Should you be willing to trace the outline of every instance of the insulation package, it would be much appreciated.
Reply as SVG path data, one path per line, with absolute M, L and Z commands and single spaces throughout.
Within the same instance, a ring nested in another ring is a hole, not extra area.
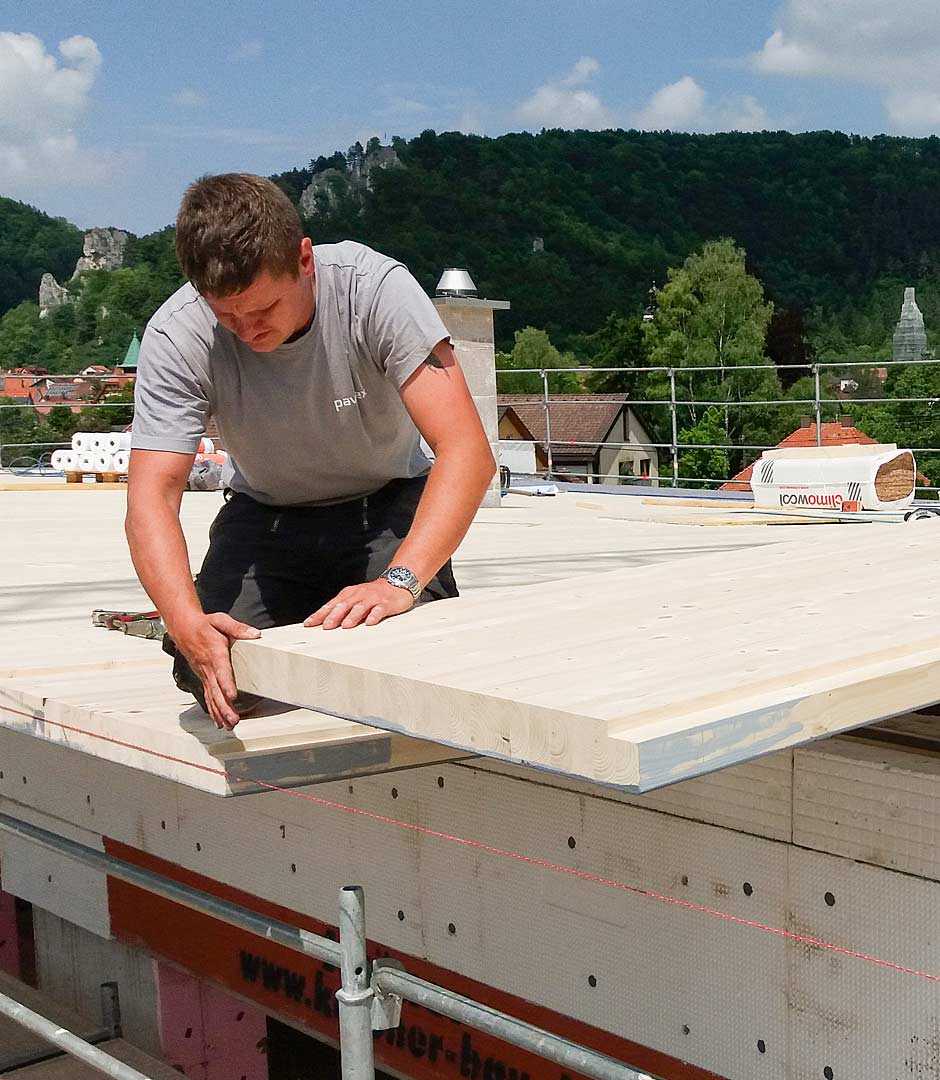
M 109 433 L 106 437 L 103 449 L 112 454 L 130 449 L 130 433 L 121 432 L 119 433 Z
M 51 462 L 52 468 L 58 471 L 73 471 L 78 468 L 79 454 L 73 450 L 56 450 L 51 456 Z
M 856 504 L 864 510 L 898 510 L 909 506 L 914 498 L 917 479 L 916 464 L 911 450 L 898 449 L 894 444 L 854 444 L 845 446 L 794 448 L 766 451 L 753 466 L 751 482 L 756 507 L 842 511 L 844 503 Z

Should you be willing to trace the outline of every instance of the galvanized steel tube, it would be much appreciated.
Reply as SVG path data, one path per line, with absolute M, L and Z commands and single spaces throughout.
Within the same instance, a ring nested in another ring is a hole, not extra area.
M 370 974 L 366 951 L 365 909 L 363 889 L 359 886 L 347 886 L 340 890 L 339 898 L 340 912 L 339 920 L 340 942 L 342 951 L 341 972 L 341 988 L 336 995 L 339 1006 L 340 1039 L 342 1080 L 375 1080 L 371 1009 L 374 992 L 370 984 Z
M 127 1064 L 95 1047 L 75 1034 L 63 1028 L 4 994 L 0 994 L 0 1013 L 37 1035 L 44 1040 L 95 1069 L 116 1080 L 150 1080 L 146 1076 Z
M 594 1080 L 656 1080 L 626 1064 L 464 997 L 436 986 L 407 972 L 382 966 L 376 970 L 372 984 L 383 993 L 396 994 L 409 1001 L 498 1038 Z

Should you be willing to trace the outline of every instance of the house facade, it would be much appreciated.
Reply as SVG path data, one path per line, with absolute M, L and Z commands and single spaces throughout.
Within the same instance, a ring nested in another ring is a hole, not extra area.
M 529 433 L 536 446 L 536 456 L 540 469 L 566 480 L 608 484 L 627 482 L 633 478 L 658 484 L 659 468 L 657 449 L 638 416 L 619 394 L 549 395 L 547 411 L 541 395 L 501 394 L 498 398 L 500 413 L 500 440 L 520 438 L 522 428 Z M 547 448 L 551 447 L 551 467 L 550 471 Z

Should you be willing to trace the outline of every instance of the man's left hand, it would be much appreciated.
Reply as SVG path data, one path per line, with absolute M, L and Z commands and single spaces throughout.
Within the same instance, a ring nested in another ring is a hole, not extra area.
M 408 590 L 392 585 L 383 578 L 345 588 L 305 620 L 303 626 L 310 627 L 322 626 L 326 630 L 338 628 L 349 629 L 361 624 L 374 625 L 386 618 L 406 612 L 415 604 L 414 598 Z

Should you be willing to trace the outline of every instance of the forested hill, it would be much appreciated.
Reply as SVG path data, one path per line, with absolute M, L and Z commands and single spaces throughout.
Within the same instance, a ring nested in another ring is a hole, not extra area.
M 940 329 L 940 139 L 857 138 L 829 132 L 694 135 L 613 131 L 551 131 L 494 138 L 430 132 L 392 144 L 402 167 L 372 168 L 364 182 L 369 149 L 324 157 L 274 177 L 296 202 L 315 176 L 320 195 L 303 199 L 314 242 L 356 238 L 405 261 L 430 291 L 446 265 L 467 266 L 484 296 L 511 300 L 512 308 L 496 320 L 500 348 L 511 348 L 514 330 L 528 325 L 545 329 L 559 347 L 589 353 L 582 336 L 596 331 L 612 312 L 637 315 L 651 285 L 710 239 L 728 235 L 747 251 L 749 266 L 778 308 L 767 345 L 776 361 L 793 360 L 807 324 L 817 352 L 842 357 L 858 345 L 883 354 L 898 314 L 903 285 L 914 285 L 930 331 Z M 0 316 L 0 363 L 68 363 L 91 352 L 108 357 L 178 283 L 171 229 L 130 242 L 124 270 L 98 276 L 84 288 L 78 310 L 71 308 L 40 324 L 34 299 L 42 271 L 68 281 L 82 242 L 77 228 L 18 203 L 0 198 Z
M 637 310 L 653 277 L 662 282 L 667 266 L 676 265 L 708 239 L 729 235 L 748 251 L 750 267 L 779 306 L 827 312 L 851 324 L 885 277 L 922 285 L 940 281 L 940 139 L 864 138 L 826 132 L 693 135 L 615 131 L 596 132 L 550 130 L 539 135 L 513 134 L 494 139 L 429 131 L 410 141 L 394 140 L 403 168 L 371 173 L 372 191 L 362 207 L 354 197 L 323 201 L 310 229 L 316 241 L 353 236 L 405 260 L 429 289 L 445 265 L 468 266 L 483 295 L 511 299 L 514 311 L 500 320 L 505 329 L 528 324 L 547 328 L 560 336 L 596 328 L 610 311 Z M 335 167 L 337 156 L 276 177 L 295 199 L 316 168 Z M 893 279 L 889 305 L 895 309 L 900 302 Z
M 53 218 L 25 204 L 0 196 L 0 314 L 25 299 L 35 299 L 42 274 L 48 271 L 60 279 L 69 277 L 82 250 L 83 235 L 79 229 L 60 218 Z

